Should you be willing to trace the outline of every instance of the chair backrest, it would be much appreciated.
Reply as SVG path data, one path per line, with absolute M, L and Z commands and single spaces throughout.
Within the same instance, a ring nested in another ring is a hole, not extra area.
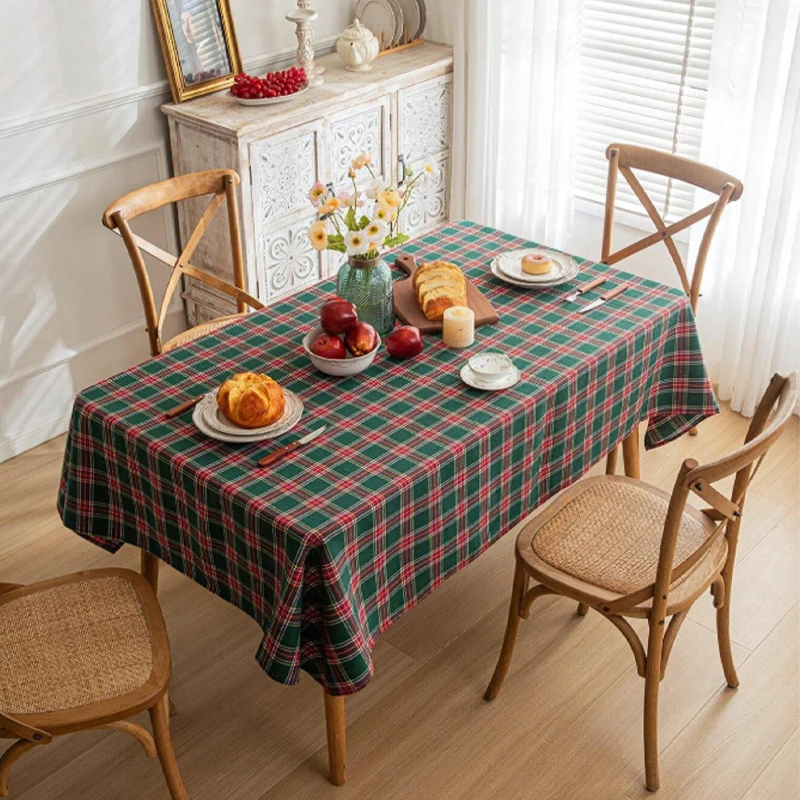
M 628 144 L 612 143 L 605 152 L 609 162 L 601 262 L 611 265 L 661 241 L 665 244 L 675 264 L 684 290 L 689 297 L 692 308 L 696 310 L 701 287 L 703 272 L 709 248 L 720 218 L 727 203 L 738 200 L 744 190 L 741 181 L 722 171 L 667 152 Z M 679 221 L 666 225 L 659 212 L 634 173 L 634 169 L 661 175 L 704 189 L 717 195 L 716 200 Z M 621 172 L 657 229 L 654 233 L 614 253 L 611 252 L 615 200 L 618 174 Z M 707 217 L 709 217 L 691 277 L 689 277 L 672 235 Z
M 653 596 L 653 613 L 662 617 L 668 601 L 669 587 L 679 578 L 691 569 L 724 535 L 728 544 L 728 558 L 731 563 L 735 556 L 747 488 L 762 460 L 786 427 L 798 401 L 798 373 L 795 371 L 785 377 L 776 373 L 772 378 L 756 410 L 742 446 L 718 460 L 701 466 L 695 459 L 684 460 L 675 481 L 663 532 L 658 567 L 655 582 L 608 604 L 614 612 L 630 609 Z M 690 493 L 695 493 L 711 506 L 702 512 L 719 523 L 716 529 L 700 547 L 678 564 L 673 563 L 685 507 Z M 716 489 L 712 484 L 736 474 L 733 488 L 729 498 Z
M 163 324 L 172 297 L 183 275 L 187 275 L 212 287 L 236 300 L 238 313 L 244 313 L 247 306 L 257 309 L 264 308 L 263 304 L 245 291 L 245 284 L 236 189 L 241 180 L 234 170 L 211 170 L 184 175 L 146 186 L 127 194 L 114 202 L 104 212 L 102 220 L 104 225 L 123 238 L 134 268 L 143 304 L 152 355 L 161 353 Z M 130 228 L 129 222 L 142 214 L 170 204 L 209 194 L 213 196 L 189 237 L 180 255 L 175 256 L 137 235 Z M 227 202 L 227 207 L 234 280 L 234 286 L 189 262 L 203 236 L 223 202 Z M 149 276 L 142 253 L 147 253 L 171 267 L 172 272 L 157 312 Z

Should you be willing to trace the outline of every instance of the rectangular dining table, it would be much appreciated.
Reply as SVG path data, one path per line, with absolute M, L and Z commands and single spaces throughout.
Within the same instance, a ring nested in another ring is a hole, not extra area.
M 475 345 L 465 351 L 447 348 L 438 336 L 425 336 L 425 350 L 413 360 L 393 360 L 383 348 L 364 374 L 335 379 L 315 371 L 301 345 L 302 336 L 316 324 L 320 303 L 335 292 L 333 281 L 324 282 L 82 391 L 75 399 L 57 507 L 67 528 L 112 552 L 126 542 L 142 549 L 152 565 L 157 557 L 253 617 L 264 633 L 256 658 L 270 678 L 293 685 L 305 670 L 324 688 L 332 782 L 344 782 L 344 697 L 366 686 L 374 671 L 371 655 L 376 636 L 442 582 L 476 558 L 528 514 L 579 477 L 623 441 L 627 474 L 638 477 L 638 425 L 646 421 L 645 447 L 655 447 L 676 438 L 719 410 L 706 372 L 692 311 L 682 291 L 583 259 L 574 282 L 537 292 L 516 288 L 490 275 L 489 262 L 501 251 L 535 244 L 486 226 L 464 221 L 448 224 L 402 247 L 419 260 L 444 259 L 457 263 L 498 311 L 499 323 L 477 329 Z M 266 372 L 301 397 L 306 410 L 297 428 L 277 441 L 238 445 L 211 440 L 196 430 L 190 412 L 169 420 L 164 413 L 191 396 L 215 390 L 225 378 L 238 371 Z M 521 372 L 521 381 L 505 391 L 483 392 L 465 386 L 458 373 L 468 356 L 485 348 L 507 353 Z M 602 273 L 609 278 L 599 291 L 630 282 L 628 290 L 584 315 L 576 310 L 600 292 L 591 292 L 574 304 L 562 302 L 568 291 Z M 264 469 L 257 466 L 258 457 L 322 424 L 329 425 L 324 435 Z

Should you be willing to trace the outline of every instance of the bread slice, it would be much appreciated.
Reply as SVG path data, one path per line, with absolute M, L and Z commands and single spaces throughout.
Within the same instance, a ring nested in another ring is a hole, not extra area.
M 460 268 L 454 264 L 442 261 L 435 261 L 422 264 L 414 273 L 412 285 L 419 305 L 428 320 L 441 320 L 446 309 L 450 307 L 467 305 L 466 290 L 466 280 Z
M 419 285 L 424 281 L 433 275 L 437 275 L 441 276 L 451 274 L 456 281 L 464 282 L 463 274 L 458 266 L 449 262 L 439 261 L 433 261 L 421 264 L 414 273 L 412 281 L 412 286 L 417 296 L 420 301 L 419 290 Z

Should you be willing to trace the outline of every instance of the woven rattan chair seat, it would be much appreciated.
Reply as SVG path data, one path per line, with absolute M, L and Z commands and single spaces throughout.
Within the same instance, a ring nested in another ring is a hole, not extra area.
M 604 598 L 632 593 L 655 581 L 663 531 L 670 496 L 645 483 L 624 478 L 599 477 L 584 480 L 572 487 L 559 498 L 556 513 L 543 514 L 544 519 L 535 517 L 520 534 L 518 547 L 523 558 L 530 566 L 544 565 L 582 583 L 586 587 L 597 587 Z M 727 544 L 724 538 L 704 555 L 695 566 L 673 583 L 670 592 L 670 606 L 678 605 L 706 586 L 723 565 L 727 552 Z M 682 518 L 674 563 L 678 564 L 699 548 L 714 529 L 716 523 L 688 506 Z M 649 602 L 642 605 L 643 613 Z
M 0 711 L 14 715 L 37 714 L 67 710 L 119 697 L 137 689 L 147 682 L 153 668 L 153 649 L 147 620 L 137 588 L 127 578 L 115 576 L 88 576 L 83 579 L 29 593 L 0 604 L 0 649 L 2 664 L 0 671 Z
M 241 314 L 236 314 L 217 318 L 193 327 L 188 330 L 177 335 L 162 345 L 162 352 L 168 352 L 178 347 L 188 343 L 202 336 L 212 332 L 226 325 L 234 322 L 246 316 L 249 312 Z

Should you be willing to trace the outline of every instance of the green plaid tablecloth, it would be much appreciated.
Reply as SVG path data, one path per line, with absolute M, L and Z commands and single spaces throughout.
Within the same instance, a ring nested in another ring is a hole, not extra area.
M 447 225 L 403 248 L 421 259 L 444 258 L 460 264 L 498 310 L 500 323 L 477 329 L 475 346 L 465 351 L 445 348 L 438 336 L 426 336 L 424 353 L 411 361 L 394 361 L 382 350 L 365 374 L 339 380 L 316 373 L 301 347 L 301 337 L 316 322 L 320 301 L 334 292 L 333 281 L 317 285 L 168 354 L 153 359 L 81 392 L 74 403 L 58 504 L 65 526 L 112 552 L 125 542 L 142 547 L 252 616 L 265 633 L 256 658 L 270 677 L 287 684 L 296 683 L 303 668 L 334 694 L 348 694 L 365 686 L 372 674 L 371 652 L 376 635 L 547 499 L 577 479 L 642 421 L 648 421 L 647 447 L 667 442 L 719 410 L 705 370 L 691 309 L 681 291 L 597 264 L 583 263 L 578 282 L 607 272 L 606 289 L 630 280 L 634 288 L 584 316 L 559 300 L 569 286 L 543 291 L 518 290 L 493 278 L 487 267 L 500 250 L 532 244 L 470 221 Z M 259 445 L 231 445 L 210 440 L 193 428 L 190 413 L 168 421 L 162 412 L 193 395 L 215 389 L 232 371 L 266 371 L 303 398 L 306 413 L 297 428 L 281 440 Z M 458 376 L 467 355 L 486 348 L 506 351 L 521 371 L 523 380 L 509 390 L 489 394 L 468 388 Z M 263 470 L 256 467 L 257 456 L 324 423 L 330 428 L 313 443 Z

